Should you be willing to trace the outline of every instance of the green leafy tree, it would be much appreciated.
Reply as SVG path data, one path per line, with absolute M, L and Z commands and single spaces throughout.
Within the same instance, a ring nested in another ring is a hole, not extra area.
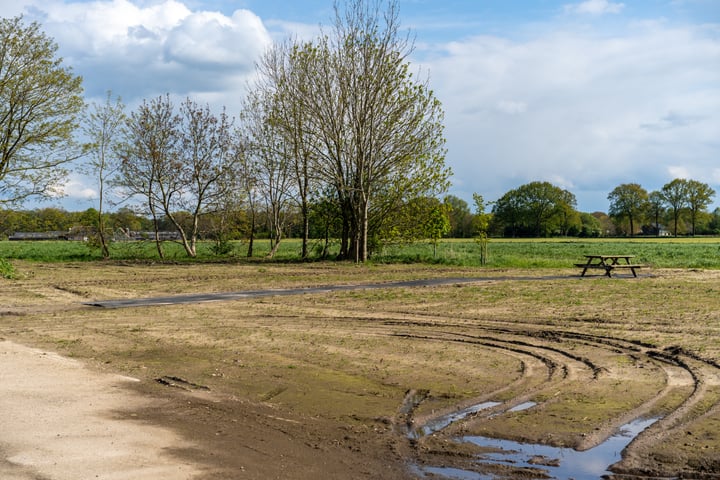
M 430 210 L 425 218 L 424 227 L 426 237 L 430 239 L 430 241 L 433 246 L 433 257 L 437 257 L 437 247 L 441 238 L 442 238 L 449 233 L 451 228 L 449 216 L 451 209 L 449 204 L 437 201 Z
M 683 179 L 675 179 L 661 187 L 661 194 L 665 203 L 668 207 L 673 220 L 673 234 L 676 238 L 678 234 L 678 225 L 683 211 L 688 205 L 688 189 L 687 180 Z
M 708 227 L 711 234 L 720 234 L 720 207 L 717 207 L 712 213 Z
M 10 19 L 0 19 L 0 203 L 15 204 L 31 196 L 47 197 L 61 194 L 62 185 L 67 177 L 66 163 L 77 158 L 81 153 L 72 136 L 77 126 L 77 118 L 84 106 L 82 95 L 82 78 L 73 74 L 71 68 L 63 66 L 63 59 L 56 56 L 58 48 L 54 41 L 43 33 L 37 23 L 25 24 L 21 16 Z
M 641 220 L 644 213 L 647 209 L 648 195 L 646 190 L 636 183 L 618 185 L 607 197 L 610 202 L 609 215 L 619 221 L 627 219 L 629 223 L 629 232 L 630 236 L 634 236 L 635 232 L 635 222 Z
M 514 237 L 518 236 L 522 228 L 524 215 L 524 207 L 522 203 L 522 199 L 517 188 L 507 192 L 499 199 L 495 203 L 492 210 L 493 230 L 502 229 L 504 235 Z
M 443 202 L 449 205 L 451 208 L 449 215 L 451 226 L 451 230 L 448 235 L 453 238 L 467 238 L 473 236 L 473 215 L 467 202 L 459 197 L 452 195 L 448 195 L 444 197 Z
M 572 193 L 546 182 L 537 181 L 523 185 L 516 189 L 510 191 L 495 203 L 493 210 L 494 217 L 499 222 L 510 228 L 514 237 L 519 231 L 539 237 L 557 232 L 562 234 L 562 226 L 565 221 L 574 211 L 576 203 L 575 197 Z
M 473 197 L 475 208 L 475 214 L 473 224 L 476 240 L 480 247 L 480 264 L 484 266 L 487 264 L 489 251 L 489 234 L 488 236 L 491 220 L 491 214 L 486 213 L 486 203 L 482 195 L 473 192 Z
M 696 225 L 700 214 L 706 211 L 708 205 L 712 202 L 715 192 L 708 184 L 693 180 L 688 180 L 686 184 L 687 206 L 690 214 L 691 226 L 691 232 L 694 236 L 696 232 Z
M 582 223 L 581 224 L 580 214 L 576 209 L 576 199 L 573 193 L 566 190 L 562 190 L 559 199 L 556 209 L 557 209 L 558 226 L 561 236 L 567 236 L 572 232 L 576 232 L 580 230 Z
M 579 234 L 580 237 L 591 238 L 599 237 L 602 233 L 602 226 L 600 221 L 590 213 L 580 213 L 581 228 Z

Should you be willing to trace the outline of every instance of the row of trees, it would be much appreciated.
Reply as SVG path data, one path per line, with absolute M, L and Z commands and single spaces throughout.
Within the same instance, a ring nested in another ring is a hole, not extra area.
M 711 213 L 699 206 L 693 214 L 691 203 L 696 196 L 689 193 L 683 207 L 675 208 L 670 204 L 649 202 L 657 195 L 649 194 L 645 209 L 635 210 L 633 216 L 634 231 L 630 229 L 630 217 L 621 210 L 608 215 L 602 212 L 586 213 L 577 211 L 567 201 L 573 198 L 571 193 L 542 182 L 533 182 L 507 192 L 499 201 L 486 204 L 482 196 L 475 194 L 472 207 L 463 199 L 449 195 L 440 200 L 433 197 L 415 198 L 393 213 L 393 227 L 383 232 L 383 241 L 438 240 L 443 237 L 480 239 L 483 234 L 487 236 L 537 236 L 538 224 L 541 236 L 629 236 L 630 232 L 654 235 L 676 233 L 666 229 L 660 222 L 673 226 L 677 215 L 677 234 L 720 234 L 720 207 Z M 35 210 L 0 210 L 0 238 L 6 238 L 16 232 L 72 231 L 85 234 L 98 231 L 99 217 L 108 232 L 113 232 L 116 236 L 128 231 L 176 231 L 175 222 L 187 229 L 193 228 L 193 215 L 186 211 L 175 211 L 172 218 L 162 215 L 155 219 L 126 207 L 101 214 L 94 207 L 80 212 L 68 212 L 62 209 L 49 207 Z M 273 239 L 272 212 L 263 205 L 253 210 L 244 202 L 239 210 L 221 210 L 203 215 L 196 226 L 200 239 L 217 241 L 219 245 L 227 240 L 250 239 L 252 229 L 258 238 Z M 292 203 L 282 210 L 283 222 L 283 236 L 298 238 L 307 230 L 311 239 L 324 241 L 323 251 L 327 251 L 328 244 L 338 238 L 342 230 L 341 219 L 326 202 L 308 204 L 307 226 L 299 205 Z M 624 184 L 615 188 L 608 197 L 614 198 L 622 191 L 630 198 L 643 197 L 642 190 L 631 184 Z M 678 184 L 696 185 L 693 181 L 678 179 L 667 184 L 666 191 L 673 191 Z M 486 206 L 493 206 L 491 213 L 485 213 Z M 561 199 L 553 206 L 553 197 Z
M 684 221 L 688 222 L 690 227 L 688 233 L 694 236 L 697 232 L 699 224 L 707 214 L 707 208 L 712 202 L 715 192 L 709 185 L 696 180 L 682 179 L 674 179 L 659 190 L 648 193 L 643 187 L 636 183 L 620 184 L 607 196 L 610 203 L 609 214 L 621 221 L 627 221 L 629 228 L 627 233 L 631 236 L 636 235 L 638 223 L 646 222 L 642 230 L 647 233 L 661 234 L 663 224 L 669 221 L 672 225 L 672 232 L 674 236 L 678 235 L 679 227 Z
M 531 182 L 508 192 L 494 203 L 490 228 L 494 234 L 513 237 L 520 236 L 567 236 L 634 235 L 640 232 L 651 235 L 660 235 L 668 231 L 665 225 L 672 224 L 672 234 L 720 233 L 719 212 L 710 213 L 706 210 L 712 202 L 715 192 L 709 185 L 695 180 L 674 179 L 659 190 L 649 193 L 637 183 L 622 184 L 613 189 L 608 196 L 609 204 L 608 215 L 613 224 L 608 224 L 604 214 L 597 212 L 593 214 L 577 212 L 575 195 L 547 182 Z
M 127 114 L 122 101 L 109 93 L 105 103 L 92 105 L 83 113 L 81 79 L 54 57 L 58 46 L 41 32 L 38 24 L 24 25 L 21 17 L 0 22 L 0 135 L 0 199 L 10 205 L 33 195 L 52 196 L 70 161 L 82 157 L 86 171 L 99 180 L 98 230 L 104 255 L 108 255 L 104 207 L 110 198 L 142 205 L 141 212 L 151 218 L 157 232 L 161 221 L 169 221 L 179 234 L 188 256 L 195 256 L 203 218 L 211 216 L 221 223 L 241 210 L 249 213 L 251 255 L 257 212 L 267 213 L 275 249 L 283 237 L 287 212 L 296 207 L 302 217 L 303 256 L 307 255 L 312 204 L 315 215 L 340 224 L 341 258 L 366 261 L 374 239 L 398 230 L 394 213 L 418 199 L 431 198 L 447 189 L 450 172 L 444 165 L 443 109 L 425 80 L 410 73 L 408 58 L 414 47 L 408 36 L 401 35 L 396 1 L 389 2 L 384 12 L 377 1 L 351 0 L 342 8 L 336 3 L 332 30 L 311 41 L 287 41 L 272 48 L 260 61 L 258 76 L 236 121 L 223 112 L 218 115 L 189 99 L 176 107 L 168 94 L 142 103 L 136 110 Z M 79 125 L 84 136 L 82 144 L 73 137 Z

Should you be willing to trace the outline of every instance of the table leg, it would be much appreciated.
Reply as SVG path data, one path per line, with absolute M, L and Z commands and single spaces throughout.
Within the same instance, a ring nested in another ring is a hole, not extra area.
M 589 259 L 586 264 L 586 265 L 583 270 L 581 274 L 581 277 L 584 277 L 588 269 L 591 264 L 592 259 Z

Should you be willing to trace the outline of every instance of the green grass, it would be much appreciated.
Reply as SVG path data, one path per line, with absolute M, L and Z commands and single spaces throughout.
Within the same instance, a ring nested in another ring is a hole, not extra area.
M 578 239 L 490 239 L 487 268 L 567 268 L 582 260 L 585 254 L 622 254 L 635 255 L 635 262 L 659 268 L 691 268 L 720 269 L 720 238 L 716 237 L 692 238 Z M 434 257 L 432 245 L 425 243 L 386 247 L 372 256 L 372 261 L 378 263 L 420 263 L 465 266 L 479 266 L 479 246 L 473 240 L 449 239 L 440 243 Z M 0 241 L 0 258 L 45 262 L 94 261 L 102 259 L 99 251 L 91 249 L 83 243 L 63 241 L 16 242 Z M 213 242 L 201 242 L 198 246 L 198 260 L 188 259 L 180 244 L 168 242 L 163 245 L 166 253 L 165 260 L 173 262 L 202 261 L 246 261 L 247 243 L 236 242 L 232 252 L 226 256 L 217 256 L 212 253 Z M 111 260 L 122 260 L 159 261 L 158 255 L 153 242 L 132 242 L 111 244 Z M 297 261 L 300 253 L 301 241 L 294 239 L 285 239 L 273 260 L 282 262 Z M 270 246 L 267 240 L 255 241 L 253 261 L 262 261 L 268 254 Z
M 489 255 L 487 267 L 494 268 L 565 268 L 584 260 L 583 256 L 591 254 L 626 254 L 635 256 L 634 262 L 660 268 L 701 268 L 716 269 L 720 268 L 720 238 L 686 238 L 587 239 L 491 239 L 488 248 Z M 375 260 L 393 262 L 413 261 L 448 264 L 462 266 L 479 266 L 480 254 L 478 245 L 470 240 L 445 240 L 438 246 L 437 254 L 434 258 L 432 245 L 418 244 L 410 246 L 386 248 Z

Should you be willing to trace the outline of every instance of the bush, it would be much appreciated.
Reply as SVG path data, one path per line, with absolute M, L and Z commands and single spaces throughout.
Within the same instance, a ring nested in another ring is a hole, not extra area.
M 0 276 L 6 279 L 12 279 L 16 278 L 16 272 L 12 264 L 6 260 L 0 258 Z

